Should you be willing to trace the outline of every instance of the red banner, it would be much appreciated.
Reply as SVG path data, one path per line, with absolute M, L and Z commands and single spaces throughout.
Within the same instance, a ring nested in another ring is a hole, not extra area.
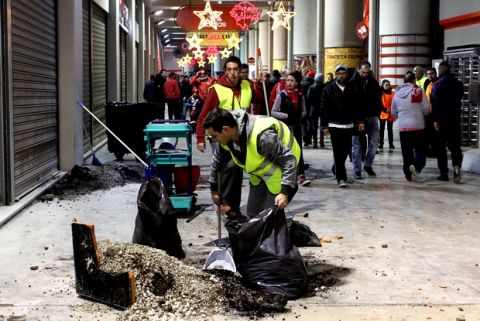
M 203 6 L 185 6 L 177 10 L 176 15 L 176 22 L 182 30 L 189 31 L 197 31 L 200 22 L 200 18 L 193 13 L 193 11 L 202 11 L 206 8 Z M 234 18 L 229 13 L 233 8 L 233 6 L 212 6 L 212 11 L 221 11 L 223 12 L 217 20 L 217 24 L 218 26 L 216 30 L 208 25 L 200 30 L 202 31 L 240 31 L 243 29 L 239 26 L 238 26 Z

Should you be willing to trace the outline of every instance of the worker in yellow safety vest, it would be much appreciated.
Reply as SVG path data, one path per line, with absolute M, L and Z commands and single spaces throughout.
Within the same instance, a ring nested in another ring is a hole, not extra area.
M 202 125 L 203 121 L 209 112 L 218 108 L 225 109 L 230 111 L 240 109 L 249 111 L 253 99 L 258 100 L 263 100 L 263 93 L 259 86 L 240 77 L 241 67 L 241 62 L 239 58 L 235 56 L 229 56 L 224 65 L 224 72 L 215 84 L 210 87 L 203 107 L 198 117 L 196 128 L 197 148 L 200 152 L 205 152 L 205 131 Z M 221 180 L 222 193 L 224 196 L 222 209 L 226 212 L 231 212 L 231 217 L 240 214 L 241 192 L 241 188 L 243 177 L 243 171 L 231 162 L 222 168 Z M 212 142 L 212 151 L 216 148 L 216 144 Z
M 220 205 L 222 201 L 222 196 L 219 192 L 217 174 L 223 166 L 231 160 L 250 175 L 250 190 L 247 205 L 247 213 L 249 217 L 254 217 L 262 211 L 275 205 L 280 209 L 285 208 L 293 197 L 297 189 L 297 170 L 300 154 L 300 148 L 289 128 L 282 122 L 272 117 L 248 115 L 244 110 L 236 110 L 229 112 L 223 109 L 216 109 L 208 114 L 203 123 L 204 128 L 221 147 L 215 150 L 212 158 L 211 171 L 209 179 L 213 203 Z

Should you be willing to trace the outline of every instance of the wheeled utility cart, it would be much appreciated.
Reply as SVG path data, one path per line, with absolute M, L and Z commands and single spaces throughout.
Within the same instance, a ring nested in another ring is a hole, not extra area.
M 145 176 L 157 175 L 161 178 L 169 193 L 172 204 L 175 209 L 184 210 L 188 213 L 195 207 L 195 198 L 193 192 L 196 187 L 199 175 L 199 167 L 192 168 L 192 130 L 188 120 L 161 120 L 157 119 L 149 123 L 144 130 L 144 140 L 146 144 L 146 160 L 149 167 Z M 163 143 L 156 149 L 155 142 L 160 139 L 166 138 L 175 138 L 175 144 Z M 175 173 L 175 188 L 169 186 L 173 173 Z M 181 144 L 182 148 L 177 147 Z M 185 142 L 185 147 L 184 145 L 181 141 Z

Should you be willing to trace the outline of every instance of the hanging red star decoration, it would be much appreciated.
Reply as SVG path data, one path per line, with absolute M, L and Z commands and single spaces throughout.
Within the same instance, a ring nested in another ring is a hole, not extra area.
M 260 17 L 260 12 L 251 2 L 245 0 L 245 1 L 241 2 L 237 4 L 231 9 L 229 13 L 235 20 L 237 25 L 244 30 L 248 30 L 251 23 L 258 21 Z

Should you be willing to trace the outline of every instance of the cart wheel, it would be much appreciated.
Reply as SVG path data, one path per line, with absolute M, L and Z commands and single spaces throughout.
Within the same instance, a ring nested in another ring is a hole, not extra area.
M 114 154 L 116 158 L 117 161 L 123 161 L 123 159 L 124 153 L 120 152 L 114 152 Z

